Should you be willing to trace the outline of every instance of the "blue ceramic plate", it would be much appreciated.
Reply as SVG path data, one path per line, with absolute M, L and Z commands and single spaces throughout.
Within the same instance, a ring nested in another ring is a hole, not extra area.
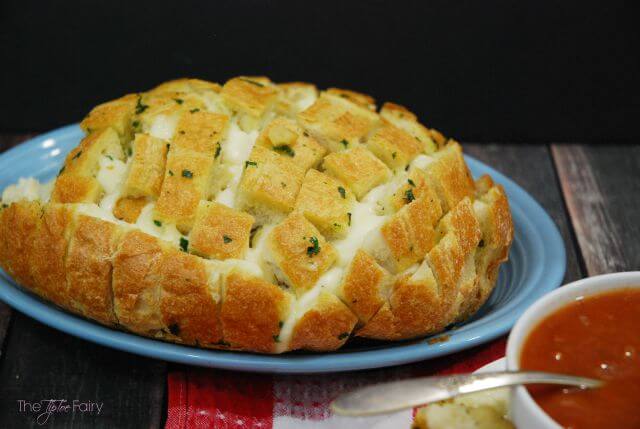
M 296 353 L 272 356 L 238 352 L 207 350 L 162 342 L 107 328 L 68 313 L 39 299 L 15 284 L 5 273 L 0 270 L 0 299 L 16 309 L 50 326 L 76 336 L 110 347 L 159 359 L 195 365 L 247 371 L 289 373 L 333 372 L 391 366 L 445 355 L 489 341 L 507 332 L 526 308 L 538 298 L 558 286 L 563 278 L 566 265 L 564 244 L 554 223 L 540 205 L 522 189 L 503 175 L 471 157 L 467 157 L 468 165 L 475 176 L 487 173 L 504 186 L 509 197 L 515 225 L 515 238 L 508 263 L 502 265 L 497 285 L 488 301 L 471 320 L 446 333 L 448 340 L 442 342 L 423 340 L 409 342 L 350 345 L 337 352 L 322 354 Z M 0 190 L 22 177 L 33 176 L 46 181 L 56 175 L 65 156 L 81 139 L 82 133 L 78 125 L 71 125 L 37 137 L 0 155 Z

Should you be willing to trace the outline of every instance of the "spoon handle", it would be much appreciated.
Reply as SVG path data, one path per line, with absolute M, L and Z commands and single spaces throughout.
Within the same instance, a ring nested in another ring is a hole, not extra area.
M 387 413 L 452 398 L 459 395 L 502 387 L 524 384 L 552 384 L 574 386 L 584 389 L 599 387 L 602 381 L 582 377 L 534 371 L 505 371 L 497 372 L 444 376 L 426 377 L 396 381 L 369 386 L 341 395 L 331 403 L 332 410 L 337 414 L 348 416 L 361 416 Z

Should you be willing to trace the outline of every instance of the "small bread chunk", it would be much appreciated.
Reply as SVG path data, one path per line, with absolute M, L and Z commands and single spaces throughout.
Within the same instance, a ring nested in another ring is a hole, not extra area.
M 295 204 L 295 210 L 300 212 L 320 230 L 327 238 L 340 238 L 345 236 L 349 229 L 349 213 L 352 209 L 355 199 L 352 192 L 341 181 L 311 168 L 306 174 Z
M 341 97 L 346 99 L 352 102 L 368 109 L 375 112 L 376 108 L 375 99 L 369 95 L 350 90 L 345 89 L 333 88 L 328 88 L 325 92 L 329 94 Z
M 256 145 L 262 146 L 272 150 L 284 156 L 288 156 L 299 166 L 305 170 L 317 166 L 321 161 L 326 153 L 326 149 L 322 146 L 312 137 L 302 130 L 303 129 L 293 121 L 286 118 L 281 117 L 272 121 L 265 127 L 256 140 Z
M 336 252 L 332 245 L 328 243 L 312 223 L 307 220 L 301 213 L 294 212 L 272 230 L 267 240 L 269 252 L 272 259 L 271 263 L 275 265 L 278 280 L 293 288 L 298 295 L 310 289 L 317 282 L 321 275 L 329 269 L 337 258 Z
M 88 115 L 80 122 L 80 127 L 88 134 L 108 128 L 114 128 L 124 141 L 130 139 L 131 133 L 131 119 L 133 115 L 138 98 L 138 94 L 128 94 L 118 99 L 107 102 L 94 107 Z
M 375 259 L 362 250 L 358 250 L 347 270 L 342 283 L 337 290 L 338 297 L 358 316 L 360 326 L 366 324 L 378 311 L 383 306 L 386 301 L 387 291 L 391 281 L 391 275 L 376 262 Z
M 194 225 L 189 236 L 190 251 L 204 257 L 224 260 L 229 258 L 240 259 L 244 257 L 249 245 L 250 234 L 254 219 L 251 215 L 230 208 L 222 204 L 201 200 L 198 206 Z
M 291 82 L 289 83 L 278 84 L 279 92 L 278 100 L 276 106 L 277 113 L 290 117 L 295 118 L 296 114 L 304 110 L 314 103 L 318 96 L 318 91 L 315 85 L 303 82 Z
M 123 197 L 118 199 L 113 209 L 113 214 L 116 218 L 129 223 L 135 223 L 137 220 L 142 210 L 150 201 L 145 197 Z
M 312 351 L 335 350 L 342 346 L 348 339 L 358 319 L 342 301 L 329 292 L 324 291 L 319 294 L 315 304 L 296 322 L 288 349 L 293 350 L 303 349 Z
M 82 140 L 80 144 L 69 153 L 55 183 L 51 198 L 51 202 L 66 203 L 92 203 L 97 201 L 102 194 L 103 190 L 99 182 L 95 177 L 99 168 L 99 161 L 103 154 L 122 160 L 124 156 L 117 132 L 112 128 L 106 128 L 100 131 L 93 132 Z
M 381 107 L 380 115 L 382 118 L 408 133 L 424 145 L 424 151 L 427 153 L 431 153 L 439 149 L 432 139 L 430 131 L 428 128 L 418 122 L 416 115 L 411 112 L 403 106 L 392 103 L 386 103 Z
M 219 322 L 219 283 L 209 284 L 210 273 L 204 260 L 195 256 L 173 249 L 164 251 L 159 267 L 160 305 L 162 320 L 167 336 L 187 344 L 194 344 L 206 346 L 218 343 L 222 340 L 222 328 Z
M 279 340 L 280 328 L 288 316 L 291 305 L 292 297 L 280 288 L 259 278 L 250 276 L 237 272 L 232 272 L 226 278 L 224 290 L 223 306 L 220 315 L 224 336 L 224 341 L 232 347 L 266 353 L 274 353 L 276 344 Z
M 298 122 L 312 135 L 331 152 L 341 151 L 359 145 L 361 141 L 379 121 L 378 115 L 368 109 L 339 96 L 324 92 L 311 106 L 297 115 Z
M 128 175 L 123 186 L 123 196 L 131 197 L 135 198 L 140 197 L 152 197 L 156 198 L 159 196 L 164 175 L 167 153 L 169 146 L 167 141 L 153 137 L 147 134 L 136 134 L 133 143 L 133 152 Z
M 349 186 L 359 200 L 371 189 L 383 183 L 389 179 L 391 175 L 390 170 L 368 150 L 362 147 L 358 147 L 341 152 L 332 153 L 325 157 L 323 165 L 327 173 L 337 178 Z
M 433 403 L 419 409 L 411 429 L 515 429 L 513 423 L 508 420 L 509 408 L 509 388 L 500 388 L 459 396 L 451 400 Z
M 296 198 L 303 180 L 305 171 L 290 159 L 290 157 L 281 155 L 262 146 L 255 146 L 245 164 L 238 190 L 238 198 L 236 202 L 237 207 L 254 215 L 260 224 L 283 218 L 286 214 L 293 210 Z
M 441 150 L 434 154 L 434 161 L 427 166 L 426 170 L 429 183 L 439 196 L 442 206 L 443 211 L 447 212 L 457 205 L 460 201 L 466 197 L 473 197 L 475 190 L 474 182 L 466 164 L 464 160 L 461 147 L 457 142 L 450 140 L 448 144 Z
M 69 296 L 72 307 L 81 314 L 105 324 L 112 325 L 118 322 L 113 311 L 112 282 L 112 266 L 111 259 L 117 248 L 123 230 L 116 224 L 81 214 L 75 219 L 75 229 L 70 237 L 65 266 L 67 274 L 67 281 L 69 285 Z
M 232 110 L 240 114 L 239 125 L 245 131 L 250 131 L 256 129 L 263 121 L 267 113 L 274 109 L 277 101 L 278 89 L 267 77 L 246 77 L 244 76 L 231 79 L 224 84 L 221 93 L 223 99 Z
M 383 259 L 383 265 L 395 273 L 401 271 L 422 260 L 426 254 L 436 242 L 437 236 L 433 227 L 442 215 L 439 205 L 424 197 L 415 200 L 405 206 L 391 217 L 381 228 L 381 233 L 389 252 L 389 256 Z
M 405 168 L 416 156 L 424 151 L 424 144 L 405 131 L 385 121 L 384 125 L 377 129 L 368 139 L 366 143 L 366 147 L 389 167 L 393 170 L 398 171 Z

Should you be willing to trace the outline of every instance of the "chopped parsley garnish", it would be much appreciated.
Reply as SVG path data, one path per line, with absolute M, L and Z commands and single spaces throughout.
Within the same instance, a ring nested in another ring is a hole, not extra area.
M 167 152 L 169 152 L 170 148 L 170 143 L 168 143 L 166 144 Z
M 179 335 L 180 331 L 180 326 L 176 323 L 174 323 L 170 325 L 169 324 L 168 328 L 171 334 L 175 335 L 175 336 Z
M 347 148 L 349 143 L 346 139 L 343 139 L 339 142 L 346 148 Z
M 227 244 L 233 241 L 229 236 L 225 235 L 223 235 L 223 240 L 225 244 Z
M 142 103 L 142 98 L 140 95 L 137 100 L 137 103 L 135 108 L 135 112 L 136 114 L 140 114 L 144 112 L 149 106 Z
M 183 177 L 191 179 L 193 177 L 193 173 L 189 170 L 186 169 L 182 170 L 182 177 Z
M 82 150 L 81 149 L 78 153 L 73 156 L 72 160 L 78 159 L 81 155 L 82 154 Z
M 132 155 L 132 149 L 130 146 L 127 151 L 129 157 L 133 156 Z
M 191 113 L 195 113 L 200 111 L 200 109 L 198 108 L 193 108 L 195 109 L 191 109 L 190 112 Z
M 348 332 L 344 332 L 340 334 L 339 334 L 337 338 L 340 340 L 342 340 L 348 337 L 349 335 L 349 333 Z
M 241 78 L 239 79 L 243 81 L 259 87 L 264 87 L 265 85 L 259 82 L 244 78 Z
M 408 184 L 413 187 L 415 187 L 416 186 L 414 181 L 412 179 L 408 179 Z
M 140 123 L 140 122 L 136 120 L 132 122 L 132 127 L 133 125 L 134 129 L 137 129 L 139 127 Z
M 352 213 L 348 212 L 350 213 L 346 213 L 348 214 L 348 225 L 351 226 L 351 223 Z
M 282 328 L 284 324 L 284 322 L 283 321 L 279 321 L 279 328 Z
M 189 242 L 186 238 L 182 237 L 180 239 L 180 247 L 183 252 L 187 252 L 189 244 Z
M 2 208 L 8 208 L 9 207 L 8 204 L 4 203 L 2 204 Z
M 282 145 L 274 146 L 273 149 L 274 151 L 282 153 L 291 157 L 295 157 L 295 151 L 288 145 L 284 144 Z
M 246 161 L 245 164 L 245 169 L 249 167 L 250 166 L 258 167 L 257 166 L 257 162 L 253 161 Z
M 112 161 L 114 160 L 112 156 L 110 155 L 106 155 L 107 158 Z
M 220 156 L 221 150 L 221 146 L 219 142 L 216 145 L 216 150 L 214 155 L 214 159 L 216 159 Z
M 180 130 L 179 133 L 179 134 L 184 135 L 185 133 L 185 131 L 184 130 Z
M 398 152 L 393 152 L 392 154 L 392 158 L 395 159 L 396 159 L 397 153 Z
M 340 186 L 336 189 L 338 189 L 338 191 L 343 199 L 347 198 L 346 197 L 346 192 L 344 188 Z
M 169 170 L 168 172 L 169 176 L 174 176 L 174 174 L 172 170 Z
M 279 335 L 273 335 L 273 338 L 274 342 L 278 343 L 279 341 L 280 343 Z
M 408 163 L 405 167 L 405 171 L 408 171 L 410 166 Z
M 483 247 L 485 246 L 484 238 L 483 240 L 482 238 L 479 242 L 478 247 L 482 248 Z
M 306 251 L 308 256 L 311 257 L 314 255 L 316 255 L 320 252 L 320 248 L 319 243 L 317 237 L 313 236 L 309 238 L 309 242 L 313 245 L 308 247 Z
M 157 227 L 161 227 L 162 226 L 162 222 L 158 220 L 153 220 L 153 222 Z
M 176 103 L 180 105 L 183 104 L 184 100 L 183 100 L 179 98 L 175 98 L 174 100 Z
M 415 197 L 413 193 L 412 189 L 409 189 L 405 191 L 405 201 L 406 199 L 407 203 L 411 203 L 414 199 L 415 201 Z

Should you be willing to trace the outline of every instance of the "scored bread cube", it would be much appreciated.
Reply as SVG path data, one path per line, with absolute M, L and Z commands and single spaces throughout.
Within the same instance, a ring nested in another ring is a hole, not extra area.
M 209 154 L 214 157 L 221 141 L 226 136 L 228 128 L 229 117 L 222 114 L 200 111 L 186 112 L 181 115 L 176 127 L 175 135 L 171 144 L 171 149 L 192 150 L 204 154 Z
M 447 212 L 457 205 L 460 201 L 466 197 L 472 197 L 475 192 L 475 187 L 473 179 L 464 160 L 461 147 L 457 142 L 450 140 L 444 148 L 434 154 L 434 162 L 430 163 L 426 169 L 428 182 L 438 195 L 444 212 Z
M 157 137 L 169 140 L 173 137 L 175 130 L 176 124 L 181 114 L 192 112 L 196 112 L 204 110 L 205 104 L 202 98 L 194 93 L 167 92 L 163 93 L 148 93 L 140 94 L 137 99 L 134 112 L 132 119 L 132 127 L 134 132 L 144 132 L 149 133 Z
M 283 117 L 279 117 L 271 122 L 265 127 L 256 140 L 256 145 L 262 146 L 272 150 L 284 156 L 289 156 L 299 166 L 306 170 L 318 165 L 326 153 L 326 149 L 292 120 Z
M 381 107 L 380 115 L 382 118 L 408 133 L 424 145 L 424 151 L 427 153 L 431 153 L 437 150 L 438 148 L 432 138 L 430 130 L 426 127 L 418 122 L 416 115 L 411 112 L 403 106 L 387 102 Z
M 195 214 L 200 200 L 208 198 L 210 181 L 214 162 L 212 154 L 201 154 L 195 151 L 183 150 L 171 150 L 168 157 L 161 191 L 155 207 L 155 218 L 163 222 L 176 224 L 177 228 L 184 233 L 189 231 L 195 219 Z
M 275 220 L 281 219 L 293 209 L 297 195 L 303 180 L 305 171 L 293 162 L 289 157 L 280 155 L 273 151 L 261 146 L 255 146 L 245 164 L 237 195 L 236 206 L 254 215 L 260 224 Z
M 312 224 L 301 213 L 293 212 L 282 222 L 274 227 L 267 239 L 269 263 L 273 265 L 275 274 L 279 281 L 294 289 L 298 295 L 309 290 L 318 280 L 333 264 L 337 257 L 337 253 L 333 247 Z
M 341 151 L 359 145 L 361 140 L 368 134 L 379 121 L 378 115 L 368 109 L 337 95 L 324 92 L 311 106 L 297 115 L 298 122 L 312 135 L 331 152 Z
M 423 197 L 427 199 L 433 204 L 440 205 L 439 198 L 433 187 L 428 182 L 426 173 L 422 170 L 416 168 L 412 168 L 407 175 L 398 175 L 392 186 L 393 192 L 383 200 L 384 214 L 391 214 L 396 212 L 406 205 L 416 199 Z
M 168 142 L 164 140 L 156 138 L 147 134 L 136 134 L 133 144 L 133 149 L 129 172 L 123 187 L 123 195 L 134 198 L 147 196 L 156 198 L 160 193 L 162 183 L 165 169 L 166 159 L 169 146 Z
M 380 230 L 380 234 L 371 234 L 372 239 L 367 244 L 367 248 L 376 259 L 387 269 L 394 273 L 404 270 L 423 259 L 428 250 L 436 243 L 437 237 L 434 227 L 442 214 L 440 206 L 423 197 L 415 200 L 405 206 L 387 220 Z
M 131 135 L 131 118 L 134 113 L 135 108 L 138 97 L 137 94 L 129 94 L 119 98 L 99 105 L 93 108 L 81 122 L 80 127 L 88 134 L 108 128 L 114 128 L 123 139 L 128 140 Z
M 376 262 L 374 258 L 362 250 L 358 250 L 348 267 L 344 279 L 337 291 L 338 297 L 357 315 L 361 325 L 366 324 L 378 311 L 385 303 L 392 277 L 389 272 L 384 269 Z
M 103 192 L 102 187 L 96 177 L 99 167 L 100 158 L 104 155 L 108 155 L 114 158 L 123 159 L 123 152 L 117 132 L 112 128 L 106 128 L 100 131 L 93 132 L 83 139 L 80 144 L 69 153 L 55 183 L 51 198 L 51 202 L 67 203 L 96 202 Z
M 399 170 L 405 168 L 416 156 L 424 151 L 424 144 L 405 131 L 387 122 L 370 136 L 366 143 L 366 147 L 389 167 L 394 170 Z
M 331 153 L 324 160 L 323 165 L 327 173 L 337 178 L 349 186 L 353 191 L 359 200 L 369 191 L 373 188 L 385 182 L 390 178 L 391 172 L 384 163 L 379 160 L 369 151 L 361 146 L 341 152 Z
M 295 204 L 295 210 L 301 212 L 310 221 L 325 235 L 330 238 L 344 237 L 348 232 L 350 220 L 349 214 L 355 199 L 348 187 L 338 180 L 314 169 L 310 169 L 306 174 Z
M 369 95 L 350 90 L 345 89 L 333 88 L 328 88 L 325 92 L 329 94 L 341 97 L 346 99 L 352 102 L 368 109 L 375 112 L 376 108 L 375 99 Z
M 318 96 L 318 91 L 315 85 L 303 82 L 292 82 L 288 83 L 277 84 L 279 91 L 278 100 L 276 106 L 276 112 L 279 114 L 291 117 L 295 117 L 296 114 L 304 110 L 314 103 Z
M 164 93 L 173 93 L 180 92 L 187 93 L 192 92 L 209 91 L 220 92 L 221 86 L 217 83 L 207 81 L 199 79 L 187 78 L 181 78 L 165 82 L 148 91 L 148 93 L 155 93 L 159 94 Z
M 250 131 L 256 129 L 262 122 L 267 114 L 273 110 L 277 101 L 278 93 L 278 89 L 267 77 L 243 77 L 234 78 L 226 82 L 223 87 L 221 93 L 223 99 L 232 110 L 240 114 L 239 121 L 240 127 L 245 131 Z
M 296 323 L 293 329 L 289 346 L 289 350 L 303 349 L 313 351 L 334 350 L 342 346 L 349 338 L 352 331 L 358 320 L 354 314 L 341 300 L 331 293 L 324 291 L 319 294 L 317 300 Z
M 243 258 L 249 246 L 250 234 L 254 219 L 251 215 L 233 209 L 218 203 L 201 200 L 196 213 L 195 222 L 189 237 L 189 248 L 191 252 L 205 257 L 223 260 L 233 258 L 239 259 Z

